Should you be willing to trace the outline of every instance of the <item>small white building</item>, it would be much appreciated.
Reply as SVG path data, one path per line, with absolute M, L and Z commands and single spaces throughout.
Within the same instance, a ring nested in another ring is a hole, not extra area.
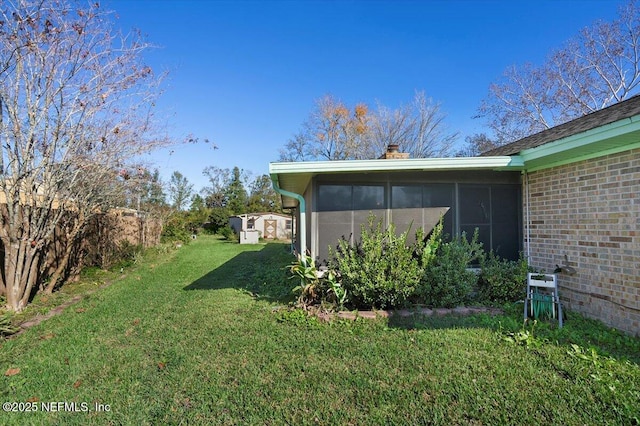
M 291 216 L 277 213 L 268 213 L 249 213 L 230 217 L 230 226 L 240 237 L 240 244 L 247 244 L 258 243 L 259 238 L 279 240 L 287 240 L 291 239 L 293 226 L 293 220 Z

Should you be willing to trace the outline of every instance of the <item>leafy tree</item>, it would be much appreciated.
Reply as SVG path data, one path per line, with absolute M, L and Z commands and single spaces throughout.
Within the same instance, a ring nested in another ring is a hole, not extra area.
M 242 172 L 236 165 L 233 169 L 230 181 L 226 187 L 224 192 L 225 200 L 224 206 L 234 215 L 241 214 L 246 212 L 248 196 L 242 180 Z
M 211 209 L 207 208 L 204 203 L 199 201 L 194 196 L 194 202 L 192 202 L 191 207 L 188 212 L 190 228 L 194 234 L 197 229 L 204 227 L 205 223 L 209 221 L 209 218 L 211 213 Z M 197 197 L 202 200 L 198 195 Z
M 369 116 L 368 106 L 359 103 L 351 110 L 343 103 L 330 95 L 326 95 L 316 101 L 316 105 L 309 117 L 302 125 L 302 130 L 293 137 L 280 152 L 282 161 L 301 161 L 322 159 L 329 160 L 343 160 L 360 158 L 359 146 L 363 146 L 363 140 L 366 140 L 368 129 L 367 121 Z
M 326 96 L 316 101 L 316 106 L 302 126 L 302 130 L 293 136 L 280 151 L 280 161 L 372 159 L 380 156 L 390 144 L 398 144 L 403 152 L 407 152 L 413 157 L 418 158 L 449 155 L 451 146 L 457 137 L 457 133 L 448 133 L 444 124 L 445 115 L 442 111 L 439 103 L 435 103 L 422 92 L 417 92 L 413 100 L 410 104 L 392 110 L 378 103 L 378 111 L 371 111 L 365 103 L 359 103 L 353 109 L 331 96 Z
M 202 192 L 206 204 L 208 208 L 225 207 L 225 189 L 231 178 L 231 171 L 228 169 L 224 169 L 213 166 L 209 166 L 203 170 L 203 175 L 209 179 L 209 185 L 203 188 Z
M 271 178 L 266 174 L 258 177 L 251 183 L 247 211 L 252 212 L 274 212 L 281 211 L 281 198 L 275 191 L 273 188 Z
M 510 67 L 505 71 L 503 79 L 491 85 L 489 96 L 481 105 L 479 116 L 484 117 L 500 143 L 506 143 L 549 128 L 623 100 L 637 93 L 640 85 L 640 12 L 634 0 L 619 9 L 619 17 L 611 22 L 599 21 L 581 31 L 560 48 L 552 52 L 545 62 L 539 66 L 528 64 Z
M 140 201 L 138 209 L 149 211 L 156 207 L 162 207 L 166 205 L 166 196 L 164 192 L 162 180 L 158 169 L 154 169 L 153 173 L 151 173 L 145 169 L 143 173 L 141 181 L 142 183 L 140 197 Z
M 221 229 L 229 225 L 229 219 L 232 214 L 228 208 L 222 207 L 216 207 L 211 209 L 211 212 L 208 219 L 210 228 L 214 233 L 218 233 Z
M 14 311 L 22 310 L 33 293 L 50 277 L 45 289 L 50 292 L 61 282 L 77 243 L 91 218 L 122 200 L 125 180 L 119 173 L 129 167 L 131 159 L 167 142 L 166 138 L 154 134 L 151 110 L 160 80 L 141 59 L 148 45 L 138 33 L 119 34 L 112 29 L 109 12 L 100 10 L 98 4 L 68 0 L 21 0 L 0 2 L 0 174 L 0 189 L 4 202 L 0 207 L 0 240 L 4 253 L 0 282 L 0 293 L 5 295 L 7 307 Z M 54 244 L 65 245 L 55 262 L 47 254 Z
M 271 180 L 268 175 L 261 175 L 252 180 L 247 172 L 237 167 L 230 170 L 211 166 L 205 169 L 203 173 L 209 177 L 210 185 L 203 190 L 204 198 L 198 195 L 193 198 L 191 210 L 202 209 L 203 205 L 207 207 L 209 227 L 215 232 L 228 225 L 230 216 L 248 212 L 271 211 L 281 211 L 281 203 L 279 195 L 273 189 Z M 249 193 L 247 193 L 246 187 L 249 187 Z
M 174 171 L 170 179 L 169 186 L 169 194 L 173 208 L 179 211 L 185 209 L 187 200 L 191 197 L 193 190 L 193 185 L 189 183 L 187 178 L 178 171 Z
M 204 200 L 201 195 L 197 194 L 194 194 L 191 198 L 191 204 L 189 210 L 192 211 L 198 211 L 202 210 L 206 208 L 206 205 Z

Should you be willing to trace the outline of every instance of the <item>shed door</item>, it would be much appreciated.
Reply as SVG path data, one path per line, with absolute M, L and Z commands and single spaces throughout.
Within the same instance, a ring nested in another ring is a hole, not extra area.
M 264 224 L 264 238 L 269 239 L 276 239 L 277 221 L 275 220 L 271 220 L 265 219 Z

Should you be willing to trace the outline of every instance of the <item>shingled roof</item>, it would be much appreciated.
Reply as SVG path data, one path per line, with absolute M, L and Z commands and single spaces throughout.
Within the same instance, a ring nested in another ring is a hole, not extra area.
M 640 114 L 640 95 L 636 95 L 628 99 L 560 125 L 548 129 L 508 144 L 504 145 L 481 154 L 481 156 L 498 156 L 518 154 L 524 150 L 537 147 L 560 139 L 574 135 L 630 117 Z

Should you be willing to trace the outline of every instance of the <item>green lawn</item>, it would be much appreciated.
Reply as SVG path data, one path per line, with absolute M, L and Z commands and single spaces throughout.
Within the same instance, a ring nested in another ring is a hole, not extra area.
M 537 326 L 534 338 L 520 333 L 520 305 L 508 309 L 503 317 L 480 315 L 464 318 L 423 318 L 321 323 L 298 312 L 279 310 L 295 283 L 287 280 L 283 266 L 293 260 L 282 244 L 243 246 L 205 237 L 163 258 L 150 258 L 128 271 L 125 277 L 21 335 L 0 344 L 0 391 L 3 402 L 28 403 L 9 408 L 38 408 L 38 412 L 0 413 L 1 424 L 354 424 L 463 424 L 482 425 L 511 424 L 559 424 L 568 425 L 637 424 L 640 416 L 640 342 L 572 314 L 561 331 L 545 324 Z M 52 402 L 77 403 L 65 407 Z

